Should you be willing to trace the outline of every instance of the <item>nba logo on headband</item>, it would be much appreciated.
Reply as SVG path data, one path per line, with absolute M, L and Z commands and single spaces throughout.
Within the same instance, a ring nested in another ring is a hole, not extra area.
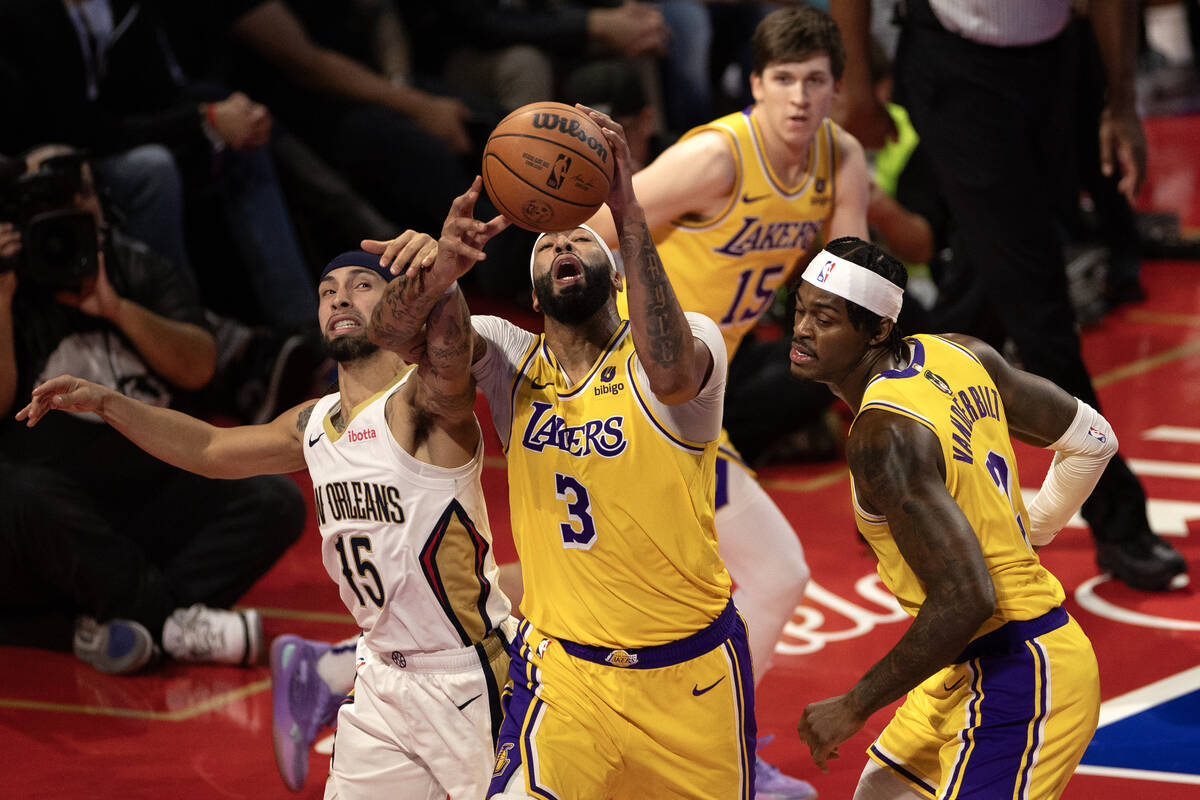
M 836 265 L 832 259 L 829 259 L 819 271 L 816 277 L 816 281 L 823 284 L 828 278 L 833 269 Z

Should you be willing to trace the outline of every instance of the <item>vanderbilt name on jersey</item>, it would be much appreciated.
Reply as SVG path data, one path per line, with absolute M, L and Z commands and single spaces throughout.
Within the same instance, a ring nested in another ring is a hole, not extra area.
M 405 451 L 392 436 L 385 414 L 387 401 L 413 373 L 410 367 L 389 387 L 352 410 L 341 409 L 337 392 L 318 400 L 304 433 L 304 453 L 312 479 L 325 568 L 339 587 L 340 596 L 364 632 L 365 644 L 376 652 L 422 652 L 454 649 L 479 642 L 509 614 L 509 602 L 499 590 L 489 525 L 481 487 L 482 442 L 472 461 L 458 468 L 440 468 L 420 461 Z M 346 422 L 340 434 L 329 419 L 340 410 Z
M 971 352 L 941 337 L 920 335 L 906 339 L 914 356 L 906 369 L 883 372 L 869 382 L 858 414 L 879 409 L 907 417 L 930 429 L 939 439 L 946 470 L 946 487 L 966 516 L 978 539 L 996 592 L 996 613 L 978 632 L 983 634 L 1010 620 L 1033 619 L 1060 605 L 1065 595 L 1059 582 L 1040 562 L 1028 540 L 1028 515 L 1023 501 L 1003 403 L 990 375 Z M 878 557 L 880 577 L 909 614 L 915 614 L 925 597 L 923 587 L 898 551 L 884 518 L 864 511 L 853 497 L 858 527 Z

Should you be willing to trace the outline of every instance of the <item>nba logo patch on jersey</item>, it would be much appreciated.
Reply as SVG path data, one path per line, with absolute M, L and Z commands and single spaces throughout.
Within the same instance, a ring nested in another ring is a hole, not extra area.
M 1106 443 L 1107 437 L 1104 432 L 1094 427 L 1089 427 L 1088 435 L 1095 439 L 1102 444 Z
M 834 260 L 828 260 L 821 268 L 816 277 L 817 282 L 823 283 L 827 280 L 835 265 Z
M 550 644 L 550 640 L 543 638 L 536 648 L 536 652 L 539 657 L 543 657 L 545 652 Z
M 637 664 L 638 658 L 636 654 L 631 654 L 624 650 L 618 649 L 610 652 L 605 658 L 605 662 L 613 666 L 623 668 L 633 666 Z

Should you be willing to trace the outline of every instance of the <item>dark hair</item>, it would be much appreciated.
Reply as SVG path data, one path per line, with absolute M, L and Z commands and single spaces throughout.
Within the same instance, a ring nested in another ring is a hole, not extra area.
M 590 62 L 571 73 L 564 88 L 564 95 L 572 102 L 582 103 L 614 117 L 629 116 L 640 113 L 648 104 L 641 75 L 632 62 L 622 59 L 611 59 Z
M 863 267 L 883 277 L 903 290 L 907 284 L 907 270 L 901 262 L 877 246 L 856 237 L 849 236 L 836 239 L 826 244 L 824 248 L 827 252 Z M 846 300 L 847 317 L 856 330 L 876 331 L 883 318 L 879 315 L 851 301 Z M 882 344 L 896 359 L 903 360 L 907 352 L 898 324 L 893 324 L 890 335 Z
M 774 62 L 802 60 L 820 53 L 828 54 L 834 81 L 840 80 L 844 71 L 845 54 L 838 27 L 831 17 L 824 12 L 807 5 L 786 6 L 769 14 L 758 24 L 753 35 L 754 71 L 761 75 L 768 65 Z

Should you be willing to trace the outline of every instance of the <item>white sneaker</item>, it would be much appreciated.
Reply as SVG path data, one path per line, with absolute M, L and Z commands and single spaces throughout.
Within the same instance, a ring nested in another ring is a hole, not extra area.
M 261 618 L 255 609 L 227 610 L 210 608 L 201 604 L 195 604 L 188 608 L 175 610 L 163 625 L 163 648 L 172 658 L 182 661 L 250 665 L 258 662 L 261 656 L 263 636 Z

